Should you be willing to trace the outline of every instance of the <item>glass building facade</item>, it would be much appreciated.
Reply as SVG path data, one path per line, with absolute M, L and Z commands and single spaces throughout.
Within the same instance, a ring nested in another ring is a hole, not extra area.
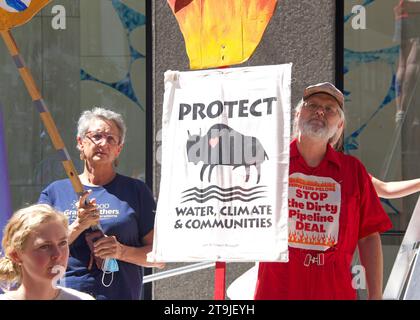
M 26 24 L 11 30 L 22 56 L 30 70 L 63 139 L 78 172 L 81 173 L 83 166 L 76 148 L 76 138 L 77 120 L 83 111 L 99 105 L 123 114 L 128 129 L 125 146 L 120 156 L 118 171 L 123 174 L 142 179 L 146 177 L 146 0 L 60 0 L 52 2 Z M 57 179 L 66 178 L 65 172 L 48 136 L 15 65 L 4 44 L 0 40 L 0 99 L 4 107 L 5 129 L 4 133 L 7 147 L 10 185 L 14 210 L 30 203 L 36 202 L 42 188 Z
M 382 0 L 368 0 L 362 1 L 344 0 L 343 87 L 346 97 L 347 126 L 344 139 L 344 148 L 346 152 L 359 158 L 372 176 L 384 181 L 408 180 L 420 177 L 420 86 L 418 82 L 420 75 L 420 1 Z M 418 193 L 399 199 L 382 199 L 383 206 L 393 222 L 393 230 L 384 234 L 382 238 L 384 254 L 384 286 L 385 286 L 405 232 L 418 199 Z

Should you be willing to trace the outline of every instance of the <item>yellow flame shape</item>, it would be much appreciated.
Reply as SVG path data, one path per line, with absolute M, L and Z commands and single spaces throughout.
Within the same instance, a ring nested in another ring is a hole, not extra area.
M 277 0 L 167 0 L 178 22 L 185 41 L 191 69 L 201 69 L 215 67 L 229 66 L 247 61 L 259 43 L 267 25 L 272 16 L 276 6 Z

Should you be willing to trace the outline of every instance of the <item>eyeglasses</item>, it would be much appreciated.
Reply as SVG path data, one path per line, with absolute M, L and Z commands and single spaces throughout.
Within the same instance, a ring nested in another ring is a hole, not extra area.
M 304 103 L 303 105 L 304 107 L 312 112 L 314 112 L 321 108 L 325 115 L 330 116 L 334 116 L 338 114 L 339 112 L 338 107 L 336 107 L 329 105 L 324 106 L 313 103 Z
M 84 135 L 95 144 L 99 144 L 105 140 L 108 144 L 114 146 L 119 145 L 121 139 L 117 136 L 112 134 L 108 134 L 103 132 L 95 132 L 89 131 Z

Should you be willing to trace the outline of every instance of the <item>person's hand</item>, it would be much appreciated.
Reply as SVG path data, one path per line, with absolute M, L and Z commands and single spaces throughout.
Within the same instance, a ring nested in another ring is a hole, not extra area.
M 99 212 L 96 203 L 96 199 L 92 199 L 87 201 L 87 197 L 91 194 L 92 190 L 88 190 L 79 198 L 79 202 L 76 204 L 77 208 L 77 218 L 75 222 L 81 230 L 85 230 L 94 225 L 98 225 L 100 217 Z
M 382 300 L 383 298 L 381 293 L 379 293 L 376 295 L 368 296 L 368 300 Z
M 105 236 L 94 242 L 94 255 L 100 258 L 104 259 L 109 258 L 113 258 L 121 260 L 123 253 L 123 247 L 121 243 L 119 243 L 115 236 L 106 236 L 105 234 Z
M 393 8 L 394 14 L 395 21 L 396 20 L 398 20 L 404 17 L 406 17 L 406 13 L 404 9 L 405 3 L 404 5 L 404 0 L 400 0 L 398 4 Z
M 400 0 L 399 4 L 394 8 L 394 13 L 397 9 L 397 12 L 403 17 L 409 17 L 413 15 L 418 14 L 420 13 L 420 4 L 418 1 L 414 1 Z
M 145 267 L 154 268 L 162 269 L 167 265 L 163 262 L 150 262 L 148 260 L 145 266 Z M 150 251 L 147 255 L 147 258 L 149 258 L 151 254 L 151 253 Z
M 156 262 L 150 263 L 152 262 L 146 262 L 148 263 L 144 266 L 150 268 L 152 268 L 163 269 L 166 265 L 165 263 L 161 262 Z

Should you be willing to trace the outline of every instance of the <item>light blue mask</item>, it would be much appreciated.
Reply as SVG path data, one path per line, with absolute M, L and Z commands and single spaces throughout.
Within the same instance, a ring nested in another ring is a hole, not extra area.
M 106 258 L 104 261 L 102 268 L 102 272 L 103 271 L 107 273 L 120 271 L 119 270 L 118 264 L 116 260 L 116 259 Z
M 105 287 L 109 287 L 112 284 L 113 280 L 113 273 L 119 271 L 119 267 L 117 262 L 116 259 L 108 258 L 106 258 L 103 263 L 102 268 L 103 274 L 102 279 L 102 283 Z M 111 274 L 111 280 L 109 284 L 105 284 L 104 279 L 106 274 Z

